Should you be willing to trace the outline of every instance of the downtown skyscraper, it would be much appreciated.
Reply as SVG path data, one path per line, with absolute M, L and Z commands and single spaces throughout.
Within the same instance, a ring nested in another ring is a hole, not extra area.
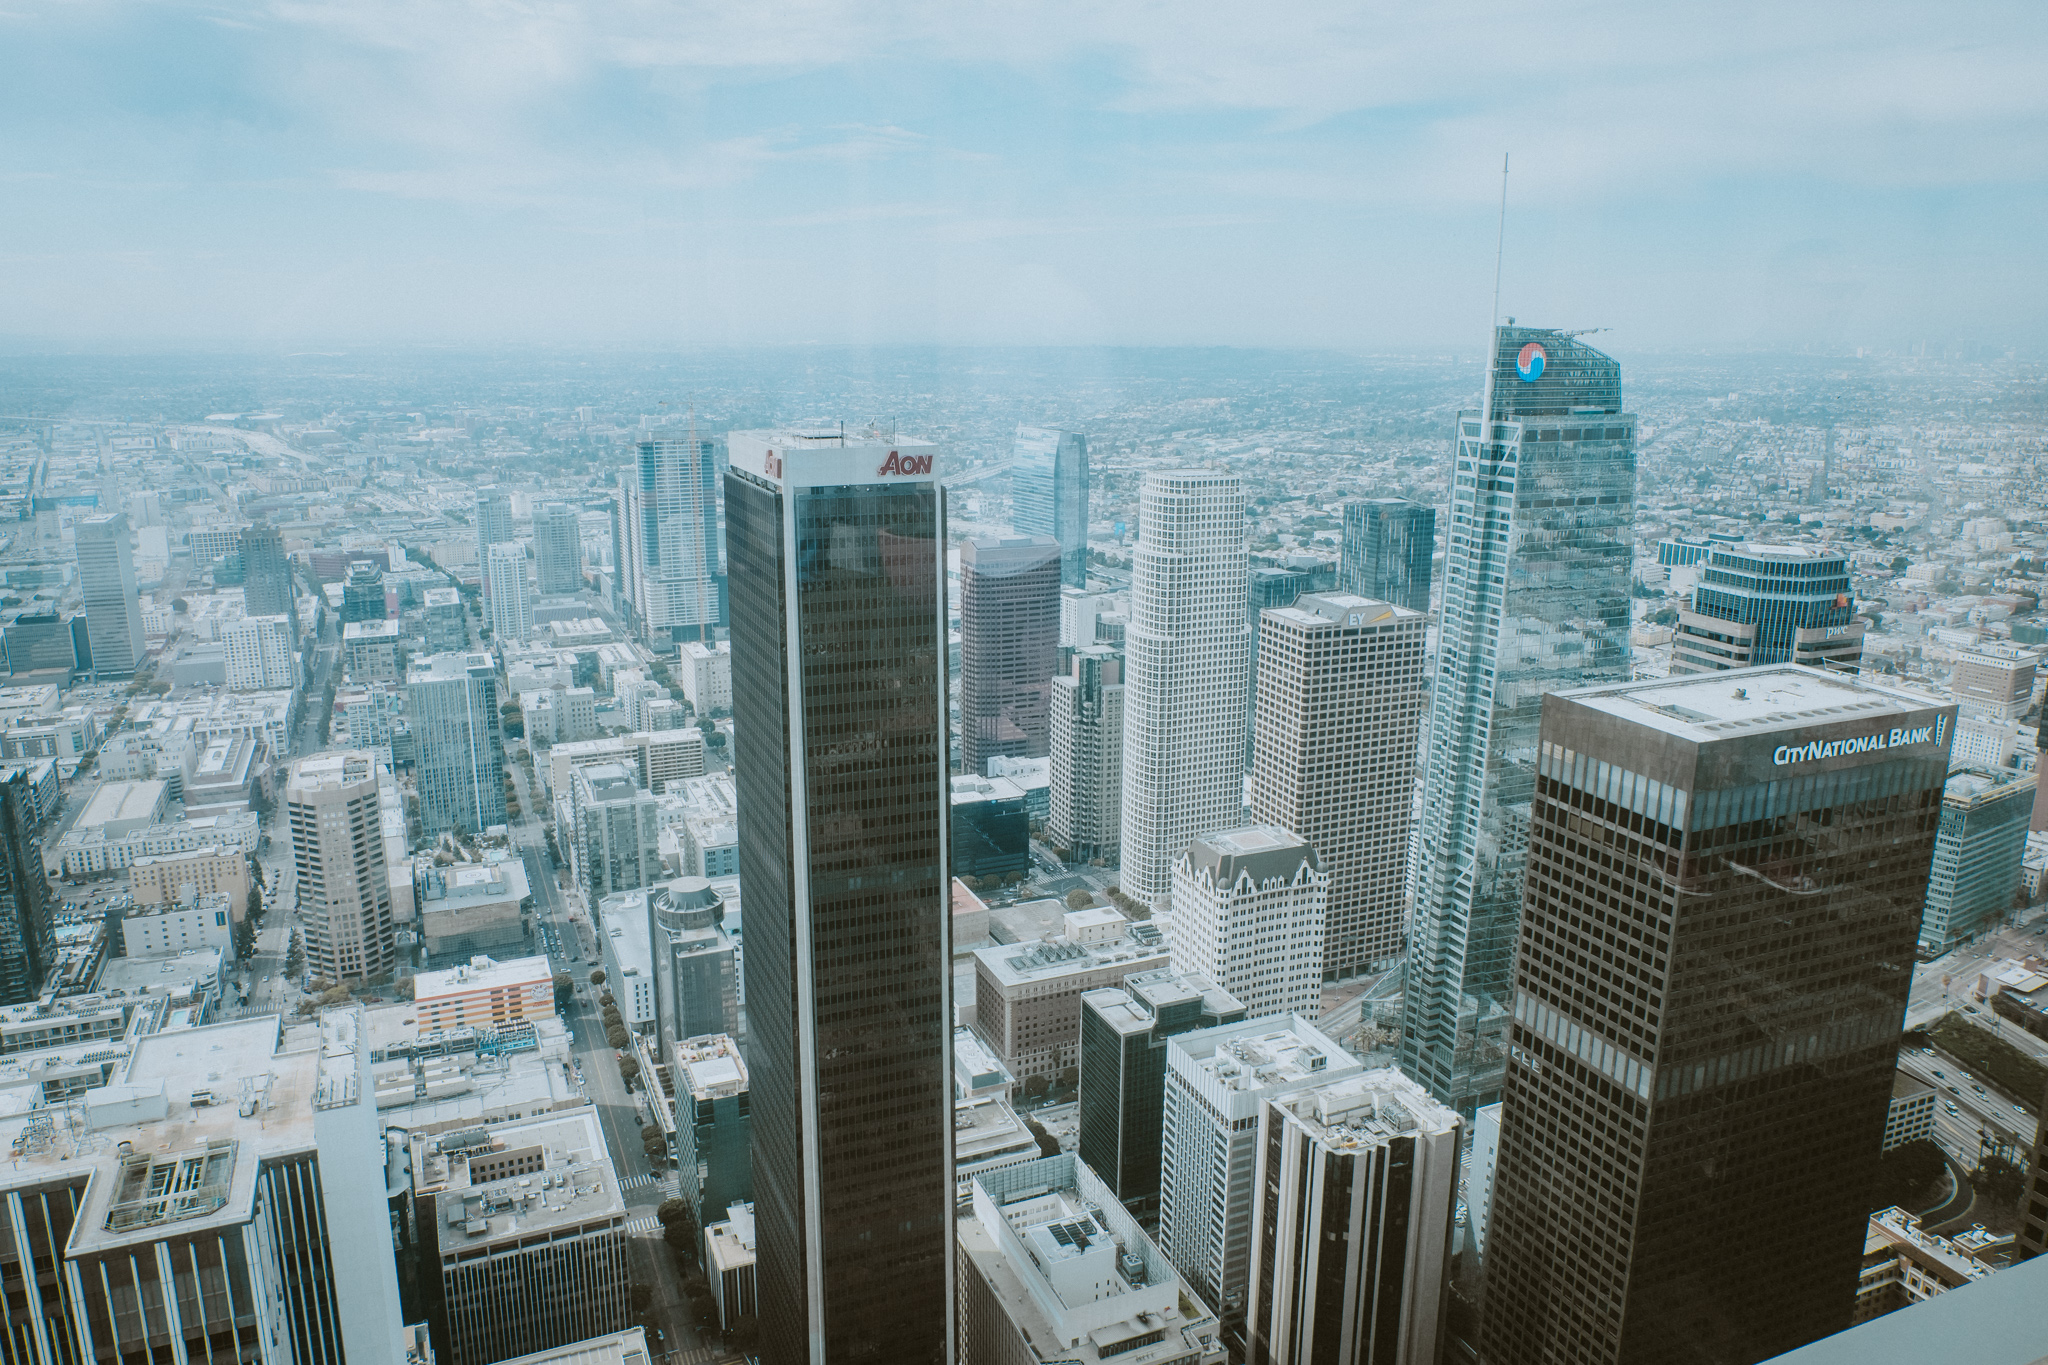
M 876 437 L 734 432 L 725 489 L 728 547 L 736 598 L 731 639 L 740 869 L 749 928 L 745 965 L 762 1358 L 770 1365 L 935 1365 L 952 1359 L 954 1339 L 952 1021 L 947 865 L 948 761 L 946 546 L 943 498 L 930 445 Z
M 722 438 L 642 440 L 633 466 L 620 474 L 622 540 L 615 548 L 620 586 L 646 644 L 658 651 L 671 650 L 685 640 L 708 640 L 725 620 L 726 579 L 720 556 L 718 485 Z
M 961 770 L 982 777 L 990 757 L 1048 757 L 1050 752 L 1049 698 L 1058 654 L 1060 592 L 1058 543 L 1043 535 L 969 539 L 960 543 L 960 653 Z
M 1016 433 L 1010 476 L 1014 529 L 1021 535 L 1047 535 L 1060 543 L 1060 585 L 1085 589 L 1089 502 L 1087 438 L 1082 434 L 1046 428 L 1020 427 Z
M 1161 904 L 1169 897 L 1175 861 L 1197 835 L 1241 824 L 1250 625 L 1246 620 L 1247 562 L 1243 492 L 1237 476 L 1205 469 L 1148 473 L 1141 493 L 1139 541 L 1134 549 L 1130 615 L 1126 636 L 1123 808 L 1120 824 L 1121 891 L 1142 903 Z
M 1543 706 L 1499 1141 L 1485 1252 L 1487 1285 L 1481 1356 L 1491 1364 L 1751 1365 L 1848 1326 L 1857 1296 L 1869 1203 L 1884 1138 L 1924 891 L 1940 821 L 1956 709 L 1817 670 L 1788 664 L 1557 692 Z
M 536 559 L 538 593 L 543 596 L 575 593 L 583 587 L 581 539 L 578 508 L 562 503 L 549 503 L 535 510 L 533 539 Z
M 92 669 L 96 678 L 132 677 L 142 660 L 145 640 L 125 512 L 82 518 L 75 527 L 79 585 L 85 610 Z
M 1619 365 L 1557 331 L 1514 327 L 1496 328 L 1484 411 L 1459 414 L 1432 713 L 1424 749 L 1427 765 L 1406 973 L 1400 1061 L 1405 1071 L 1462 1114 L 1497 1098 L 1506 1057 L 1505 1039 L 1542 696 L 1559 688 L 1627 680 L 1636 447 L 1636 420 L 1623 411 Z
M 1396 498 L 1377 498 L 1345 503 L 1343 511 L 1342 542 L 1339 576 L 1344 592 L 1395 604 L 1426 615 L 1429 609 L 1435 541 L 1436 509 Z

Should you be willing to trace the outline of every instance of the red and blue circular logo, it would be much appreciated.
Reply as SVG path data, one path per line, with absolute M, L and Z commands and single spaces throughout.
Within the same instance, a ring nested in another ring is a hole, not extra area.
M 1516 365 L 1518 376 L 1523 382 L 1533 382 L 1542 375 L 1547 359 L 1547 353 L 1540 344 L 1531 342 L 1522 347 L 1518 355 Z

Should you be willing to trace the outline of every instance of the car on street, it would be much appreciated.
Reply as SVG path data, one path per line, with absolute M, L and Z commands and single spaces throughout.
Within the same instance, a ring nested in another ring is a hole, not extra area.
M 1945 1073 L 1941 1070 L 1937 1069 L 1933 1069 L 1931 1073 L 1934 1077 L 1945 1079 Z
M 2012 1106 L 2015 1112 L 2020 1113 L 2024 1115 L 2027 1112 L 2022 1104 L 2014 1103 Z
M 1947 1113 L 1951 1115 L 1959 1114 L 1958 1107 L 1952 1102 L 1947 1102 L 1945 1106 Z

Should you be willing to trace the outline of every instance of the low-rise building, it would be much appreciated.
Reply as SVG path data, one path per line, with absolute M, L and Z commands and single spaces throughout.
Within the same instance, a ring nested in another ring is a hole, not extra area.
M 961 1359 L 1005 1365 L 1092 1365 L 1115 1358 L 1122 1365 L 1222 1365 L 1228 1356 L 1216 1316 L 1085 1164 L 1069 1154 L 984 1172 L 973 1180 L 971 1206 L 958 1220 L 956 1237 Z
M 527 944 L 528 928 L 523 908 L 531 892 L 523 862 L 508 857 L 493 862 L 439 865 L 429 856 L 415 862 L 413 874 L 414 901 L 418 911 L 420 931 L 430 964 L 469 960 L 476 956 L 517 952 Z
M 657 981 L 651 947 L 651 924 L 643 902 L 637 897 L 629 901 L 620 895 L 601 900 L 595 924 L 606 977 L 605 988 L 615 1001 L 628 1028 L 639 1033 L 653 1030 L 657 1017 Z
M 610 1333 L 503 1361 L 499 1365 L 650 1365 L 658 1358 L 649 1348 L 644 1328 L 636 1326 L 618 1332 Z
M 1859 1323 L 1911 1305 L 1990 1275 L 1992 1268 L 1966 1254 L 1948 1239 L 1921 1231 L 1914 1216 L 1895 1206 L 1870 1216 L 1852 1322 Z
M 973 1178 L 982 1174 L 1039 1159 L 1043 1154 L 1035 1135 L 1004 1096 L 992 1094 L 979 1096 L 956 1096 L 954 1124 L 956 1198 L 963 1207 L 971 1202 Z
M 224 956 L 231 952 L 234 921 L 227 896 L 216 892 L 198 894 L 190 901 L 165 902 L 132 908 L 119 920 L 123 955 L 134 959 L 173 954 L 189 949 L 205 948 Z
M 1168 966 L 1169 956 L 1164 943 L 1150 922 L 1126 925 L 1118 915 L 1117 936 L 1105 941 L 1079 941 L 1075 915 L 1092 915 L 1085 911 L 1066 913 L 1066 934 L 1039 942 L 1007 944 L 974 950 L 976 991 L 974 1023 L 978 1033 L 994 1047 L 1003 1062 L 1019 1080 L 1051 1080 L 1079 1063 L 1081 996 L 1087 991 L 1119 984 L 1131 974 Z
M 271 766 L 269 747 L 260 734 L 242 733 L 210 737 L 196 751 L 182 781 L 184 814 L 189 818 L 227 815 L 250 808 L 255 798 L 269 795 Z
M 1904 1071 L 1897 1071 L 1894 1078 L 1882 1149 L 1887 1152 L 1907 1143 L 1933 1137 L 1936 1117 L 1937 1093 L 1933 1086 Z
M 138 909 L 174 901 L 193 902 L 200 895 L 216 893 L 226 895 L 233 920 L 239 922 L 245 914 L 252 885 L 247 852 L 212 844 L 191 850 L 136 858 L 129 868 L 129 889 Z
M 465 1027 L 501 1029 L 514 1022 L 555 1017 L 553 977 L 547 956 L 531 956 L 499 962 L 482 955 L 452 969 L 420 972 L 414 978 L 414 1004 L 422 1030 L 449 1030 Z
M 680 648 L 678 682 L 697 715 L 708 716 L 720 711 L 730 711 L 732 704 L 731 658 L 729 641 L 708 645 L 695 641 L 685 641 Z
M 261 838 L 260 822 L 253 811 L 243 810 L 229 814 L 179 820 L 152 826 L 110 839 L 103 830 L 71 830 L 46 849 L 45 862 L 69 877 L 79 878 L 132 868 L 138 860 L 218 847 L 244 854 L 255 853 Z

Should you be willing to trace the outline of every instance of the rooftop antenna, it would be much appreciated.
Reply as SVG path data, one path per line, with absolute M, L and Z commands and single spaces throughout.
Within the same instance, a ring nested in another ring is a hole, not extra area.
M 1485 370 L 1481 419 L 1487 428 L 1482 438 L 1490 445 L 1492 438 L 1490 427 L 1493 420 L 1492 403 L 1495 371 L 1498 363 L 1500 302 L 1509 162 L 1508 153 L 1504 152 L 1499 216 L 1497 232 L 1496 275 L 1489 332 L 1489 343 L 1485 353 Z

